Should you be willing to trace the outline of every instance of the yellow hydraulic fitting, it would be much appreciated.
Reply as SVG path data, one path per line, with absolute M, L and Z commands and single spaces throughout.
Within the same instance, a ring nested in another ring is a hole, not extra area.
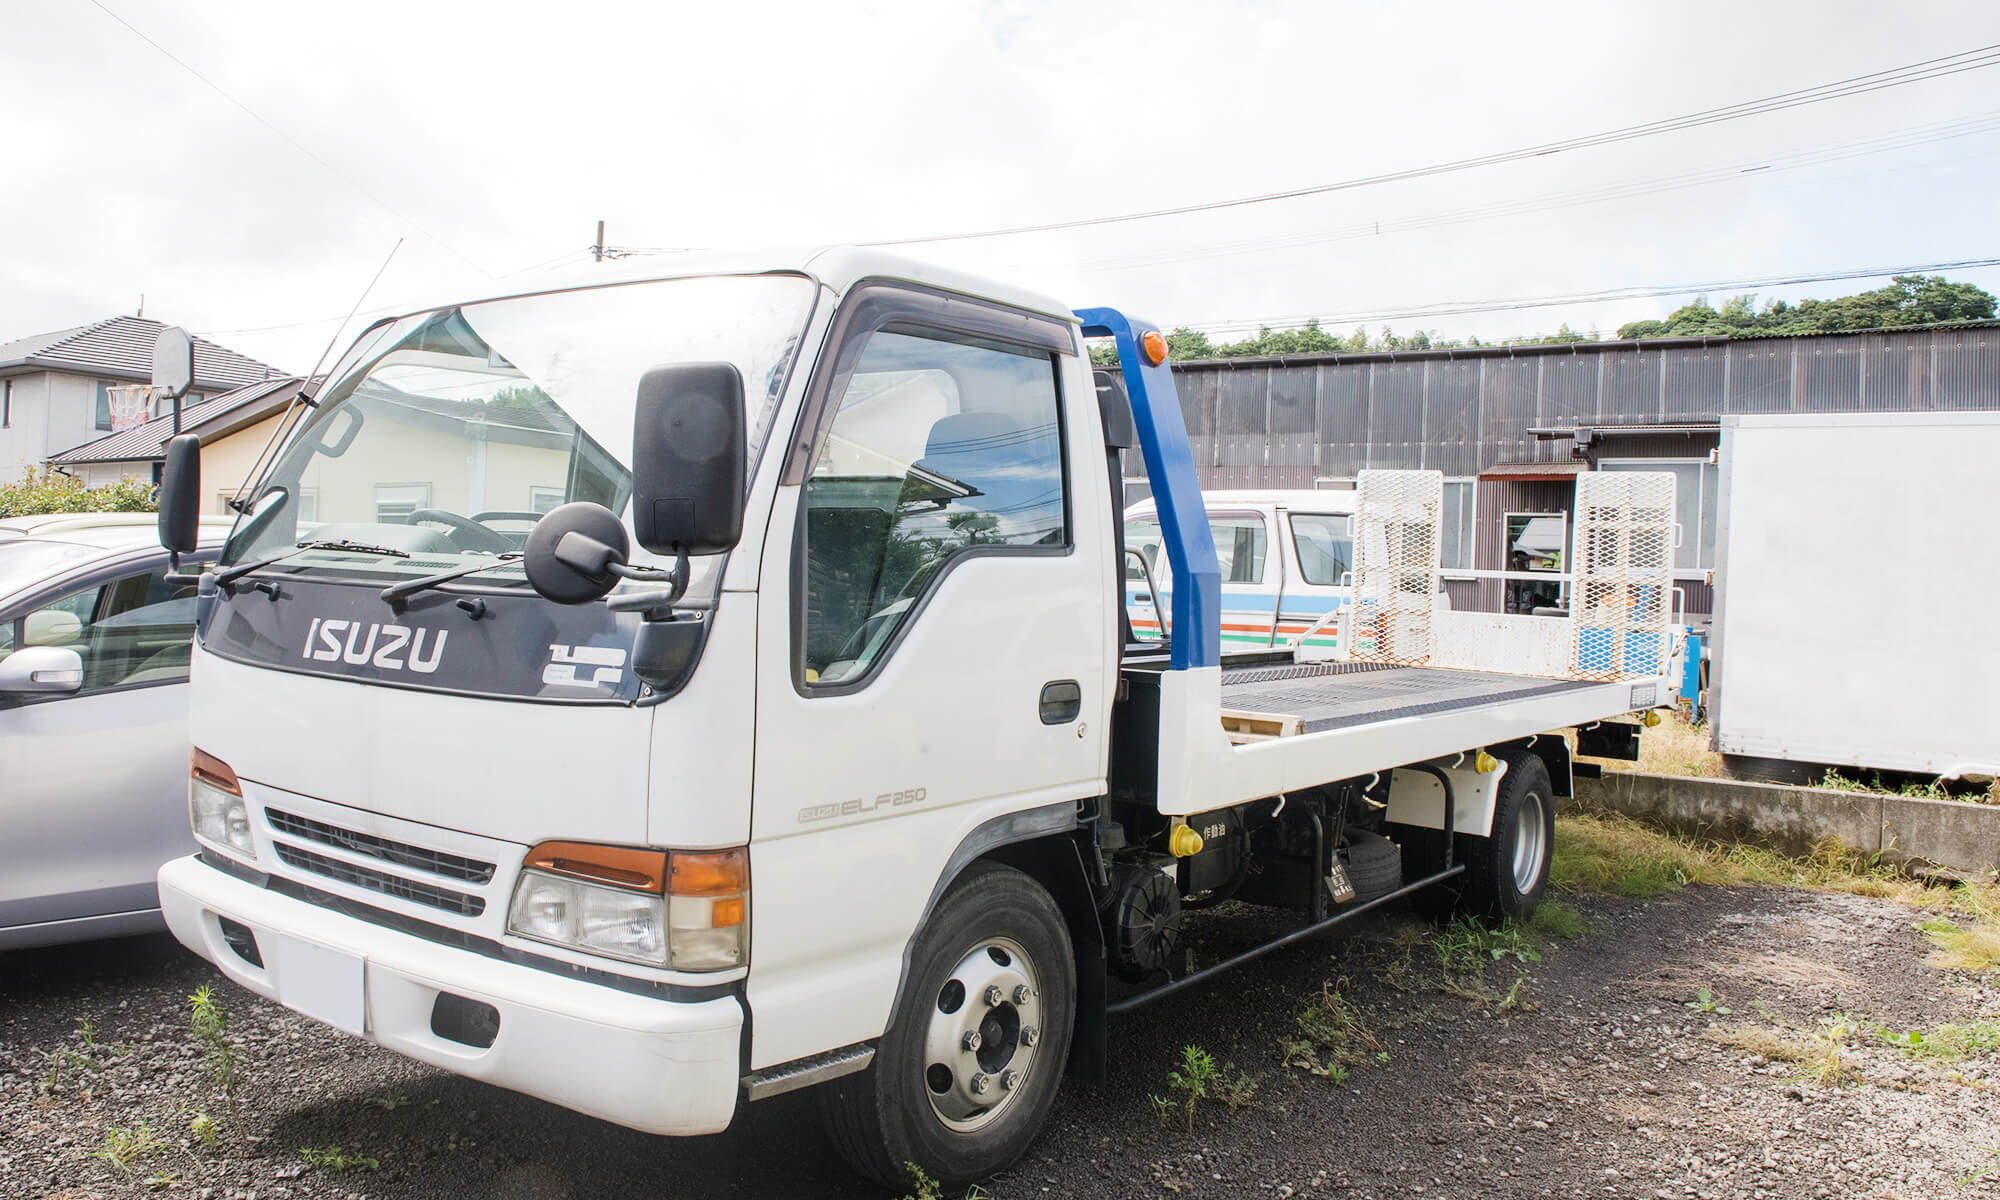
M 1480 749 L 1475 755 L 1473 765 L 1476 773 L 1481 774 L 1493 773 L 1499 766 L 1498 760 L 1484 749 Z
M 1172 855 L 1178 858 L 1192 857 L 1203 849 L 1204 841 L 1199 833 L 1183 821 L 1178 821 L 1171 829 L 1169 840 L 1169 849 Z
M 1643 722 L 1644 726 L 1649 728 L 1656 727 L 1661 724 L 1662 720 L 1660 712 L 1656 709 L 1648 709 L 1643 716 Z

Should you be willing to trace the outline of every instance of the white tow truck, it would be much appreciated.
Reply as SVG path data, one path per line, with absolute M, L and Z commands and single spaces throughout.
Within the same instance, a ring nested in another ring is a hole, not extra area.
M 1400 897 L 1498 915 L 1527 913 L 1545 888 L 1555 801 L 1572 779 L 1565 727 L 1593 754 L 1632 754 L 1648 710 L 1667 700 L 1680 646 L 1666 619 L 1672 476 L 1585 476 L 1572 555 L 1572 617 L 1456 613 L 1437 607 L 1441 482 L 1434 472 L 1365 472 L 1354 497 L 1354 561 L 1335 662 L 1275 650 L 1222 658 L 1217 563 L 1159 330 L 1121 315 L 866 251 L 832 250 L 787 258 L 707 260 L 412 313 L 371 326 L 284 421 L 218 564 L 203 573 L 193 680 L 190 816 L 201 851 L 159 871 L 161 903 L 174 934 L 241 986 L 402 1054 L 639 1130 L 683 1136 L 724 1130 L 741 1104 L 815 1085 L 832 1140 L 859 1171 L 899 1187 L 908 1162 L 953 1185 L 1003 1169 L 1029 1146 L 1065 1075 L 1105 1072 L 1109 1018 Z M 1165 640 L 1135 638 L 1126 616 L 1121 455 L 1142 456 L 1173 581 Z M 1198 907 L 1228 899 L 1297 911 L 1288 932 L 1224 953 L 1190 948 Z M 162 542 L 185 554 L 203 493 L 193 440 L 179 439 L 162 485 Z M 1085 338 L 1114 342 L 1121 368 L 1094 376 Z

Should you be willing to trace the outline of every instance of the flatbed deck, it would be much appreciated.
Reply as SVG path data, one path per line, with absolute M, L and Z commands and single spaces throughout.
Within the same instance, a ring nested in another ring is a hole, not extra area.
M 1222 669 L 1222 703 L 1225 710 L 1280 714 L 1298 719 L 1298 733 L 1309 734 L 1416 716 L 1427 716 L 1513 703 L 1523 700 L 1600 687 L 1595 683 L 1486 672 L 1343 662 L 1225 664 Z

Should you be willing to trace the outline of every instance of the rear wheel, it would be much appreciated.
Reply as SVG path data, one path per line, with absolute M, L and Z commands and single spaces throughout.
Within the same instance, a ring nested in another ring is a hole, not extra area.
M 1489 838 L 1460 838 L 1459 847 L 1467 862 L 1460 902 L 1468 911 L 1496 918 L 1524 919 L 1530 915 L 1546 889 L 1554 843 L 1554 798 L 1549 773 L 1541 757 L 1528 753 L 1509 756 L 1509 769 L 1501 782 Z
M 1007 1168 L 1028 1148 L 1055 1098 L 1069 1049 L 1075 1013 L 1075 972 L 1070 939 L 1060 911 L 1044 889 L 1020 870 L 980 862 L 959 878 L 940 901 L 913 945 L 903 992 L 870 1069 L 820 1088 L 822 1118 L 834 1146 L 857 1170 L 890 1188 L 908 1188 L 910 1163 L 946 1187 L 959 1188 Z

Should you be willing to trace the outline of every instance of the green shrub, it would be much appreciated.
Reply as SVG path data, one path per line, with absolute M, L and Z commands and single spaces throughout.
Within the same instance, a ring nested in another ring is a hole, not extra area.
M 128 476 L 115 483 L 95 488 L 86 487 L 82 480 L 61 473 L 50 467 L 29 468 L 20 481 L 0 486 L 0 518 L 28 516 L 57 513 L 106 512 L 156 512 L 155 487 L 150 482 Z

